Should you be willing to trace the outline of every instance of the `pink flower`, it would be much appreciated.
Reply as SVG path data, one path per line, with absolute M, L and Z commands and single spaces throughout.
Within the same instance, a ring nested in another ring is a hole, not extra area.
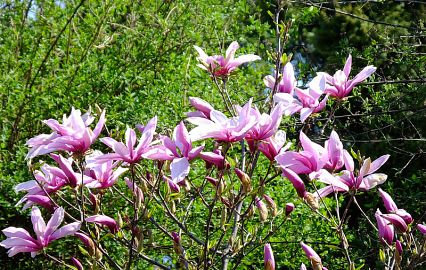
M 48 134 L 41 134 L 27 141 L 27 145 L 31 148 L 27 154 L 26 158 L 30 159 L 36 156 L 58 151 L 67 151 L 75 153 L 83 153 L 87 151 L 99 135 L 105 123 L 105 111 L 103 111 L 97 124 L 93 132 L 88 126 L 94 121 L 94 117 L 90 115 L 90 111 L 83 115 L 82 116 L 80 110 L 75 110 L 73 107 L 71 113 L 68 118 L 64 115 L 62 124 L 53 119 L 42 121 L 46 124 L 55 132 Z
M 307 257 L 310 261 L 313 268 L 314 269 L 323 269 L 321 259 L 317 253 L 309 246 L 302 242 L 300 242 L 300 244 L 305 253 Z
M 352 57 L 353 56 L 349 55 L 346 61 L 343 71 L 341 70 L 336 71 L 333 77 L 326 73 L 320 72 L 318 74 L 324 75 L 326 79 L 327 85 L 325 92 L 336 98 L 341 99 L 349 95 L 353 88 L 359 83 L 363 81 L 376 71 L 376 67 L 371 65 L 366 67 L 351 80 L 348 80 L 350 74 L 352 62 Z
M 384 155 L 378 158 L 372 162 L 370 158 L 365 159 L 362 166 L 359 170 L 358 176 L 354 176 L 354 163 L 352 158 L 349 154 L 344 156 L 345 160 L 345 167 L 346 169 L 341 177 L 344 182 L 347 183 L 350 188 L 364 190 L 364 191 L 369 190 L 374 187 L 385 182 L 387 178 L 387 175 L 380 173 L 375 173 L 388 159 L 391 155 Z
M 300 141 L 303 148 L 303 151 L 298 152 L 290 151 L 280 153 L 275 159 L 282 168 L 287 168 L 293 171 L 298 174 L 307 174 L 313 172 L 318 171 L 323 168 L 328 161 L 328 154 L 326 150 L 321 146 L 313 142 L 301 131 L 300 134 Z
M 326 95 L 320 102 L 319 99 L 324 93 L 325 85 L 325 78 L 322 76 L 316 76 L 309 84 L 309 88 L 306 90 L 295 88 L 296 99 L 293 95 L 286 93 L 278 93 L 274 95 L 274 101 L 281 104 L 284 108 L 283 110 L 285 115 L 291 115 L 297 112 L 300 112 L 300 119 L 303 123 L 312 113 L 316 113 L 321 111 L 325 108 L 328 95 Z
M 93 180 L 85 184 L 87 188 L 100 188 L 102 189 L 110 187 L 115 184 L 119 176 L 128 170 L 127 168 L 118 167 L 118 162 L 108 161 L 100 164 L 96 163 L 96 157 L 103 155 L 98 150 L 95 155 L 91 156 L 86 160 L 87 164 L 87 168 L 84 173 L 88 176 L 92 178 Z
M 379 238 L 382 243 L 386 243 L 391 246 L 394 238 L 394 229 L 393 225 L 388 222 L 383 216 L 379 209 L 376 210 L 375 217 L 377 222 L 378 228 Z
M 102 138 L 101 141 L 112 149 L 116 153 L 112 153 L 99 156 L 97 159 L 99 163 L 112 160 L 120 160 L 132 164 L 139 162 L 143 158 L 145 153 L 149 150 L 149 145 L 151 144 L 154 134 L 157 123 L 157 117 L 153 117 L 148 123 L 145 127 L 143 127 L 142 135 L 137 146 L 135 147 L 136 142 L 137 138 L 134 129 L 128 128 L 126 131 L 126 144 L 117 141 L 110 137 Z
M 265 113 L 261 114 L 257 108 L 252 109 L 251 112 L 258 121 L 247 133 L 245 137 L 252 149 L 253 147 L 254 141 L 258 141 L 265 140 L 269 138 L 275 134 L 280 124 L 282 116 L 283 107 L 278 104 L 272 110 L 270 115 Z
M 340 169 L 344 166 L 344 154 L 349 155 L 346 150 L 343 149 L 343 145 L 337 133 L 333 130 L 331 133 L 330 137 L 326 142 L 325 140 L 324 148 L 327 150 L 328 154 L 328 161 L 325 165 L 324 168 L 330 169 L 334 171 Z
M 60 155 L 53 154 L 49 155 L 58 163 L 59 167 L 60 168 L 54 167 L 47 167 L 47 170 L 52 174 L 62 179 L 66 180 L 66 183 L 73 187 L 73 188 L 81 184 L 82 180 L 84 184 L 94 180 L 88 176 L 84 175 L 83 176 L 79 173 L 74 172 L 74 170 L 72 167 L 72 163 L 75 161 L 71 158 L 66 159 Z
M 390 195 L 386 192 L 379 188 L 378 190 L 381 197 L 384 203 L 386 209 L 388 213 L 395 214 L 402 218 L 406 224 L 411 224 L 413 221 L 413 219 L 409 213 L 403 209 L 398 209 L 398 208 L 393 200 Z
M 187 120 L 198 126 L 189 132 L 192 141 L 202 140 L 209 138 L 213 138 L 219 141 L 230 142 L 234 142 L 239 141 L 244 138 L 247 132 L 256 124 L 258 119 L 253 115 L 251 113 L 251 107 L 252 99 L 239 111 L 238 116 L 230 118 L 227 117 L 221 112 L 214 110 L 210 112 L 210 116 L 211 120 L 199 117 L 192 117 Z
M 276 156 L 280 153 L 284 152 L 291 146 L 291 142 L 288 143 L 284 146 L 286 139 L 286 133 L 280 130 L 275 133 L 275 135 L 259 143 L 258 148 L 270 161 L 274 161 Z
M 119 227 L 117 223 L 113 218 L 103 215 L 95 215 L 86 218 L 85 221 L 90 223 L 94 223 L 108 227 L 111 232 L 111 233 L 115 234 L 119 229 Z
M 296 87 L 296 79 L 294 73 L 294 69 L 291 63 L 289 62 L 284 66 L 283 71 L 282 78 L 278 84 L 278 93 L 287 93 L 291 95 L 293 95 L 294 90 Z M 275 76 L 269 75 L 264 78 L 264 83 L 268 88 L 273 89 L 274 89 L 276 83 L 275 78 Z
M 26 181 L 15 186 L 14 188 L 16 192 L 25 191 L 28 193 L 15 205 L 25 203 L 23 210 L 27 209 L 35 203 L 43 206 L 44 207 L 51 208 L 51 203 L 45 192 L 49 194 L 54 193 L 67 183 L 66 179 L 61 178 L 55 175 L 50 172 L 51 166 L 45 164 L 41 167 L 41 171 L 36 170 L 34 173 L 35 180 Z M 41 185 L 44 189 L 44 190 L 39 186 Z
M 71 223 L 58 229 L 59 225 L 62 223 L 64 216 L 64 209 L 61 207 L 56 209 L 47 225 L 44 220 L 39 209 L 37 207 L 33 207 L 31 213 L 31 218 L 34 230 L 37 237 L 35 240 L 25 229 L 13 227 L 9 227 L 1 231 L 6 235 L 7 239 L 1 242 L 0 246 L 10 249 L 8 251 L 9 258 L 21 252 L 31 252 L 32 257 L 36 256 L 38 252 L 47 247 L 49 243 L 60 238 L 73 234 L 80 229 L 80 222 Z
M 269 243 L 266 243 L 264 247 L 264 269 L 267 270 L 275 270 L 275 262 L 273 252 L 271 247 Z
M 310 179 L 317 179 L 322 182 L 330 185 L 320 189 L 315 195 L 319 197 L 324 197 L 333 192 L 345 192 L 351 190 L 355 190 L 368 191 L 376 186 L 385 182 L 387 178 L 387 175 L 380 173 L 373 173 L 376 171 L 386 162 L 390 155 L 383 155 L 371 163 L 371 158 L 367 158 L 364 162 L 359 171 L 358 176 L 355 176 L 354 171 L 354 165 L 352 157 L 344 150 L 343 156 L 346 169 L 336 174 L 332 174 L 323 169 L 312 173 L 309 175 Z M 400 215 L 405 215 L 402 211 Z M 401 209 L 399 210 L 406 211 Z
M 209 72 L 213 75 L 219 77 L 226 77 L 232 72 L 239 66 L 244 63 L 251 62 L 251 61 L 260 60 L 259 56 L 251 54 L 244 55 L 234 58 L 235 52 L 239 47 L 238 43 L 235 41 L 230 44 L 230 45 L 226 51 L 226 56 L 217 55 L 209 56 L 198 46 L 193 46 L 197 51 L 199 55 L 196 59 L 202 64 L 198 64 L 197 66 Z

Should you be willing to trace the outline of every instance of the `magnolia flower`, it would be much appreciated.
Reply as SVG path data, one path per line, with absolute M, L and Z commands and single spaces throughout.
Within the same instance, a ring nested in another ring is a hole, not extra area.
M 265 113 L 261 114 L 257 108 L 252 109 L 251 112 L 258 121 L 246 134 L 245 138 L 249 144 L 251 149 L 254 150 L 254 141 L 260 141 L 265 140 L 269 138 L 275 134 L 280 124 L 282 116 L 283 107 L 278 103 L 272 110 L 270 115 Z
M 375 216 L 378 227 L 379 238 L 382 243 L 386 243 L 391 246 L 394 238 L 394 226 L 387 221 L 383 216 L 380 210 L 378 208 L 375 214 Z
M 90 223 L 94 223 L 108 227 L 111 232 L 111 233 L 115 234 L 119 229 L 119 227 L 117 223 L 113 218 L 103 215 L 95 215 L 86 218 L 85 221 Z
M 86 157 L 87 168 L 84 173 L 86 175 L 93 179 L 90 182 L 85 184 L 87 188 L 100 188 L 102 189 L 110 187 L 115 184 L 119 176 L 128 170 L 127 168 L 118 167 L 119 162 L 108 161 L 100 164 L 96 162 L 96 158 L 103 154 L 99 151 L 95 151 L 94 155 Z
M 386 209 L 388 213 L 397 215 L 403 219 L 406 224 L 411 224 L 413 221 L 413 219 L 409 213 L 403 209 L 398 209 L 398 208 L 393 200 L 390 195 L 386 192 L 379 188 L 378 190 L 381 197 L 384 203 Z
M 102 155 L 97 158 L 98 162 L 100 163 L 112 160 L 120 160 L 132 164 L 139 162 L 143 158 L 145 153 L 149 150 L 149 145 L 151 144 L 154 134 L 157 123 L 157 117 L 153 117 L 146 126 L 142 128 L 142 135 L 135 149 L 136 139 L 137 141 L 135 130 L 130 128 L 126 129 L 126 144 L 119 142 L 112 138 L 108 137 L 100 139 L 102 142 L 112 149 L 115 153 L 106 154 Z
M 300 142 L 302 146 L 303 150 L 298 152 L 291 151 L 283 152 L 277 155 L 275 159 L 282 168 L 287 168 L 293 171 L 298 174 L 305 174 L 313 172 L 318 171 L 323 168 L 328 161 L 328 154 L 326 150 L 321 146 L 313 142 L 301 131 L 300 134 Z
M 198 156 L 202 150 L 203 150 L 204 146 L 200 146 L 195 148 L 192 147 L 192 142 L 190 138 L 189 134 L 183 122 L 179 122 L 181 123 L 175 127 L 173 134 L 173 140 L 166 136 L 162 136 L 161 139 L 162 144 L 160 145 L 154 146 L 146 153 L 146 157 L 150 159 L 161 160 L 167 160 L 172 161 L 170 167 L 172 179 L 176 184 L 182 182 L 189 173 L 190 169 L 189 162 Z
M 72 167 L 72 165 L 74 161 L 71 157 L 67 159 L 61 156 L 62 155 L 51 154 L 50 156 L 56 161 L 59 166 L 59 168 L 55 167 L 47 167 L 47 170 L 53 175 L 62 179 L 65 179 L 67 184 L 74 188 L 75 187 L 83 182 L 83 184 L 93 181 L 94 180 L 90 177 L 86 175 L 81 175 L 80 173 L 76 173 Z
M 328 160 L 324 167 L 325 168 L 330 169 L 334 171 L 340 169 L 344 166 L 344 155 L 349 155 L 349 154 L 344 148 L 343 150 L 343 145 L 337 133 L 333 130 L 331 134 L 329 139 L 325 141 L 324 146 L 328 153 Z
M 211 120 L 199 117 L 192 117 L 187 120 L 198 126 L 189 132 L 191 140 L 194 141 L 201 140 L 209 138 L 213 138 L 219 141 L 230 142 L 234 142 L 239 141 L 244 138 L 247 132 L 256 124 L 258 119 L 253 115 L 251 113 L 251 107 L 252 99 L 250 99 L 248 103 L 239 111 L 238 116 L 230 118 L 226 117 L 222 112 L 214 110 L 210 111 L 210 119 Z
M 322 265 L 321 259 L 317 253 L 309 246 L 302 242 L 300 242 L 300 244 L 305 253 L 307 257 L 310 261 L 313 269 L 316 270 L 320 270 L 324 269 Z
M 31 219 L 34 231 L 37 236 L 35 240 L 24 228 L 9 227 L 1 231 L 6 235 L 7 239 L 2 241 L 0 245 L 8 249 L 8 256 L 11 257 L 21 252 L 31 252 L 31 256 L 34 257 L 51 242 L 60 238 L 73 234 L 80 229 L 81 222 L 73 222 L 58 229 L 64 218 L 64 209 L 61 207 L 57 208 L 46 226 L 46 224 L 42 216 L 40 211 L 37 207 L 33 207 L 31 213 Z
M 19 204 L 25 203 L 22 210 L 24 210 L 30 207 L 35 203 L 40 205 L 44 207 L 51 208 L 52 204 L 50 200 L 47 195 L 55 192 L 63 186 L 67 184 L 66 179 L 61 178 L 51 173 L 51 166 L 45 164 L 41 167 L 41 171 L 34 171 L 34 178 L 37 180 L 32 180 L 21 183 L 15 186 L 14 188 L 16 192 L 25 191 L 28 193 L 22 198 L 19 201 L 16 205 L 21 205 Z
M 271 247 L 269 243 L 266 243 L 264 247 L 264 269 L 267 270 L 275 270 L 275 262 L 273 252 Z
M 286 133 L 280 130 L 276 132 L 274 136 L 268 138 L 268 139 L 264 140 L 259 143 L 258 148 L 270 161 L 274 161 L 276 156 L 280 153 L 284 152 L 291 146 L 291 142 L 287 143 L 284 147 L 284 145 L 286 141 Z
M 58 151 L 67 151 L 75 153 L 83 153 L 87 151 L 99 135 L 105 123 L 105 111 L 103 111 L 93 132 L 88 126 L 94 121 L 94 117 L 90 115 L 90 111 L 83 115 L 82 116 L 80 110 L 75 110 L 73 107 L 69 117 L 63 116 L 63 122 L 61 125 L 57 120 L 51 119 L 42 121 L 51 128 L 54 132 L 50 134 L 41 134 L 27 141 L 26 145 L 29 145 L 30 149 L 26 157 L 28 160 L 36 156 Z
M 341 70 L 336 71 L 333 77 L 326 73 L 320 72 L 317 74 L 325 76 L 327 84 L 328 84 L 325 90 L 325 92 L 338 99 L 341 99 L 349 95 L 353 88 L 359 83 L 363 81 L 376 71 L 376 67 L 371 65 L 366 67 L 351 80 L 349 80 L 350 71 L 351 71 L 352 60 L 352 56 L 349 55 L 346 61 L 343 71 Z
M 289 62 L 283 67 L 282 77 L 277 86 L 278 87 L 277 92 L 280 93 L 287 93 L 291 95 L 293 95 L 294 90 L 296 86 L 296 79 L 294 73 L 294 69 L 291 63 Z M 275 78 L 275 76 L 269 75 L 264 78 L 264 83 L 268 88 L 273 89 L 274 89 L 276 83 Z
M 279 93 L 275 94 L 273 98 L 276 103 L 280 103 L 284 107 L 283 111 L 285 115 L 291 115 L 297 112 L 300 112 L 300 119 L 302 123 L 313 113 L 320 112 L 325 108 L 328 95 L 326 95 L 320 102 L 319 99 L 324 93 L 325 85 L 325 80 L 324 76 L 316 76 L 309 84 L 309 88 L 305 90 L 295 88 L 296 99 L 292 94 L 284 93 Z
M 199 55 L 196 59 L 202 64 L 198 64 L 197 66 L 209 72 L 214 76 L 221 77 L 226 77 L 237 68 L 241 64 L 261 59 L 259 56 L 252 54 L 243 55 L 236 58 L 234 56 L 236 51 L 239 47 L 238 43 L 235 41 L 230 44 L 230 45 L 226 51 L 226 56 L 217 55 L 209 56 L 198 46 L 193 46 L 197 51 Z

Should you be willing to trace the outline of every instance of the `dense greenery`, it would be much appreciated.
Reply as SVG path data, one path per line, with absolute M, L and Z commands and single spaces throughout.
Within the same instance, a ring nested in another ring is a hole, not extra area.
M 265 89 L 262 79 L 274 69 L 273 54 L 276 45 L 275 26 L 271 17 L 275 7 L 274 1 L 217 1 L 213 0 L 197 1 L 34 1 L 10 1 L 0 4 L 0 97 L 1 101 L 0 174 L 0 222 L 3 228 L 8 226 L 31 227 L 27 216 L 18 211 L 22 206 L 14 206 L 21 196 L 13 191 L 13 186 L 32 177 L 25 165 L 26 140 L 48 130 L 40 120 L 52 118 L 57 119 L 70 112 L 72 106 L 84 110 L 89 109 L 106 108 L 108 116 L 107 126 L 115 136 L 127 126 L 145 122 L 154 115 L 158 115 L 160 125 L 156 132 L 171 133 L 171 128 L 184 118 L 184 112 L 189 111 L 188 97 L 197 96 L 219 106 L 222 100 L 207 75 L 196 67 L 194 44 L 202 47 L 210 54 L 226 49 L 230 42 L 237 40 L 241 46 L 239 53 L 251 52 L 261 56 L 263 60 L 241 69 L 232 77 L 228 86 L 233 100 L 242 103 L 252 96 L 260 103 Z M 375 1 L 320 3 L 288 0 L 284 21 L 292 21 L 286 50 L 296 67 L 300 84 L 305 83 L 318 71 L 332 72 L 342 68 L 347 55 L 351 53 L 354 59 L 353 71 L 358 71 L 368 63 L 378 67 L 372 83 L 367 83 L 357 88 L 349 99 L 333 109 L 336 117 L 332 125 L 346 140 L 346 148 L 352 147 L 374 158 L 389 152 L 392 157 L 384 169 L 389 176 L 384 188 L 394 194 L 394 199 L 416 218 L 425 221 L 426 195 L 422 187 L 426 174 L 424 166 L 425 152 L 425 73 L 426 51 L 423 43 L 426 5 L 418 3 Z M 296 205 L 295 217 L 271 240 L 278 265 L 284 269 L 293 269 L 303 260 L 298 241 L 322 244 L 317 252 L 326 259 L 330 269 L 342 269 L 344 260 L 338 239 L 332 229 L 321 223 L 320 219 L 312 218 L 296 199 L 292 186 L 282 178 L 271 187 L 280 206 L 292 200 Z M 354 252 L 356 265 L 374 268 L 379 265 L 377 254 L 378 242 L 360 242 L 358 236 L 369 232 L 375 240 L 374 232 L 370 232 L 360 213 L 354 210 L 350 215 L 353 234 L 347 236 Z M 325 113 L 314 120 L 304 124 L 292 121 L 283 123 L 282 128 L 292 135 L 303 129 L 321 143 L 331 131 L 328 127 L 324 137 L 319 131 L 329 119 Z M 27 269 L 50 265 L 42 256 L 30 261 L 28 254 L 16 255 L 12 261 L 2 247 L 0 251 L 0 261 L 5 269 Z M 241 267 L 261 269 L 263 255 L 261 247 L 244 258 Z M 66 259 L 81 252 L 76 245 L 70 248 L 61 242 L 52 247 L 57 256 Z M 373 211 L 379 206 L 377 196 L 366 195 L 363 203 Z

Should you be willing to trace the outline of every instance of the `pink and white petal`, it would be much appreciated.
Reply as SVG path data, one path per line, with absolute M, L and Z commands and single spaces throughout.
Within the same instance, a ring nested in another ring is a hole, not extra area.
M 353 172 L 354 170 L 354 161 L 352 157 L 348 151 L 344 149 L 343 152 L 343 158 L 346 170 Z
M 207 102 L 199 98 L 195 97 L 190 97 L 189 99 L 192 106 L 196 109 L 202 112 L 208 116 L 209 116 L 210 112 L 210 111 L 214 110 L 213 106 Z
M 300 120 L 302 123 L 313 113 L 314 109 L 315 108 L 302 108 L 300 112 Z
M 201 58 L 199 59 L 205 62 L 208 57 L 208 55 L 199 47 L 195 45 L 194 46 L 195 50 L 197 51 L 199 55 L 198 58 Z
M 81 224 L 81 222 L 75 222 L 71 223 L 62 227 L 51 234 L 50 239 L 48 240 L 52 241 L 65 237 L 69 235 L 72 235 L 79 230 L 80 230 Z
M 8 256 L 11 257 L 19 253 L 26 252 L 31 252 L 31 254 L 36 254 L 35 250 L 36 251 L 40 250 L 40 248 L 36 247 L 19 246 L 15 246 L 15 247 L 10 248 L 7 253 L 8 253 Z M 32 256 L 33 257 L 36 255 Z
M 53 233 L 59 226 L 62 222 L 64 217 L 64 210 L 62 207 L 58 207 L 60 208 L 57 208 L 47 224 L 46 229 L 44 233 L 44 238 L 45 238 Z
M 349 81 L 348 82 L 347 87 L 348 89 L 352 89 L 354 86 L 363 81 L 373 74 L 376 70 L 376 67 L 375 67 L 371 65 L 366 67 L 363 70 L 355 76 L 355 78 Z
M 187 175 L 189 174 L 190 168 L 188 160 L 186 157 L 182 157 L 184 158 L 178 158 L 173 160 L 170 166 L 171 173 L 172 179 L 174 183 L 178 183 L 184 180 Z
M 26 191 L 28 191 L 35 188 L 39 187 L 36 181 L 35 180 L 31 180 L 19 184 L 14 187 L 15 192 Z
M 188 154 L 188 157 L 187 155 L 188 160 L 191 160 L 197 157 L 204 148 L 204 146 L 203 145 L 192 149 Z
M 155 116 L 148 122 L 144 129 L 144 131 L 141 138 L 139 143 L 136 149 L 134 150 L 139 154 L 141 154 L 144 149 L 147 148 L 152 141 L 155 131 L 157 123 L 157 117 Z
M 382 173 L 375 173 L 377 174 L 372 174 L 367 176 L 363 178 L 363 182 L 364 186 L 361 188 L 365 188 L 363 189 L 368 190 L 374 187 L 383 183 L 387 180 L 387 175 Z
M 273 89 L 275 85 L 275 79 L 272 75 L 268 75 L 264 77 L 263 81 L 266 87 L 271 88 L 269 89 Z
M 101 132 L 106 121 L 105 116 L 106 111 L 104 110 L 103 110 L 100 117 L 98 122 L 93 131 L 93 135 L 91 139 L 92 142 L 98 137 Z
M 239 48 L 239 44 L 235 41 L 233 41 L 229 46 L 226 51 L 226 55 L 225 65 L 231 61 L 234 57 L 236 50 Z
M 248 55 L 243 55 L 238 57 L 229 63 L 232 65 L 237 67 L 238 66 L 244 63 L 250 62 L 258 60 L 262 60 L 261 59 L 259 56 L 252 54 L 246 54 Z
M 119 143 L 119 142 L 112 138 L 108 137 L 103 137 L 105 138 L 101 138 L 100 141 L 112 149 L 113 149 L 115 144 Z
M 345 65 L 343 71 L 347 78 L 349 78 L 349 77 L 351 70 L 352 61 L 352 57 L 349 53 L 349 55 L 345 63 Z
M 29 240 L 34 240 L 31 236 L 28 231 L 22 228 L 13 227 L 9 227 L 2 230 L 2 231 L 6 237 L 10 238 L 14 237 Z
M 184 121 L 181 121 L 178 126 L 174 128 L 173 137 L 176 145 L 180 150 L 182 155 L 186 157 L 187 157 L 189 152 L 192 148 L 192 146 L 189 134 L 183 122 Z
M 134 149 L 133 149 L 137 139 L 136 137 L 136 133 L 133 129 L 129 128 L 128 127 L 125 134 L 126 142 L 126 152 L 128 152 L 131 158 L 132 156 L 133 158 L 133 153 Z
M 44 220 L 38 207 L 33 207 L 31 213 L 31 219 L 33 226 L 34 231 L 36 234 L 38 238 L 44 236 L 44 233 L 46 229 L 46 225 Z
M 388 155 L 384 155 L 378 158 L 372 162 L 369 168 L 368 174 L 371 174 L 375 172 L 389 159 L 390 155 L 386 154 Z

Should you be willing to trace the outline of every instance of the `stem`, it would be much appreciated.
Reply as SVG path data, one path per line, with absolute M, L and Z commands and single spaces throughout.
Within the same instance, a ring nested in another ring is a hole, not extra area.
M 137 200 L 136 196 L 133 196 L 133 219 L 132 219 L 130 231 L 132 235 L 131 240 L 129 244 L 129 257 L 126 269 L 129 270 L 131 267 L 133 260 L 133 247 L 135 239 L 135 236 L 134 229 L 136 225 L 138 218 L 138 210 L 136 206 L 136 200 Z M 131 176 L 132 178 L 133 192 L 135 192 L 135 177 L 134 166 L 132 163 L 130 166 Z

